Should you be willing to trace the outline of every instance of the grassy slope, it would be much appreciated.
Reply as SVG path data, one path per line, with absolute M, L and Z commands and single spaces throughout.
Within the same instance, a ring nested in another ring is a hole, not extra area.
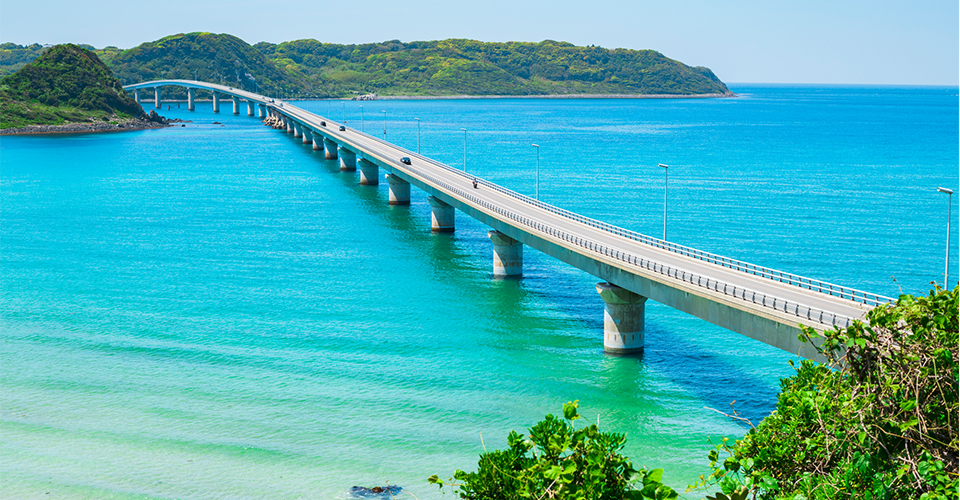
M 76 45 L 67 44 L 53 47 L 15 73 L 0 79 L 0 128 L 13 128 L 33 124 L 61 124 L 67 121 L 78 122 L 95 120 L 104 121 L 116 117 L 134 117 L 143 115 L 143 109 L 122 88 L 119 82 L 93 52 Z

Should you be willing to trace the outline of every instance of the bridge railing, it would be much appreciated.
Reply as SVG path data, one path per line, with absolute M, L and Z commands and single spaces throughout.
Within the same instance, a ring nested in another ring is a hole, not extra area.
M 676 279 L 781 312 L 824 325 L 845 327 L 851 325 L 855 318 L 837 314 L 743 287 L 734 286 L 724 282 L 697 274 L 678 267 L 669 266 L 644 258 L 632 253 L 612 248 L 594 240 L 574 235 L 562 230 L 497 206 L 412 166 L 405 166 L 405 169 L 430 182 L 476 204 L 539 232 L 545 233 L 586 249 Z
M 409 165 L 404 165 L 404 169 L 415 172 L 419 176 L 470 201 L 541 232 L 552 235 L 592 251 L 690 283 L 768 307 L 827 325 L 849 326 L 852 318 L 828 312 L 750 289 L 735 286 L 679 268 L 664 265 L 636 255 L 606 246 L 596 241 L 569 234 L 561 230 L 496 206 Z M 475 178 L 483 186 L 555 214 L 607 232 L 651 246 L 737 271 L 821 293 L 875 306 L 896 301 L 891 298 L 792 274 L 752 264 L 669 242 L 625 229 L 547 204 L 482 179 Z M 405 149 L 372 135 L 354 130 L 358 134 L 392 148 L 398 149 L 408 155 L 466 179 L 473 180 L 474 176 L 422 155 Z

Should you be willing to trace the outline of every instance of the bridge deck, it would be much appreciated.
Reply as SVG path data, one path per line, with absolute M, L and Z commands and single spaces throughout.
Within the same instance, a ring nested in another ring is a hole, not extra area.
M 754 265 L 667 242 L 587 218 L 514 192 L 479 178 L 479 188 L 473 189 L 474 176 L 354 129 L 337 130 L 340 123 L 314 114 L 290 104 L 241 90 L 201 82 L 168 80 L 134 85 L 125 88 L 147 88 L 166 85 L 178 85 L 211 90 L 262 104 L 351 150 L 462 211 L 526 244 L 627 289 L 693 314 L 712 322 L 793 352 L 804 349 L 796 342 L 796 325 L 802 323 L 821 330 L 862 318 L 869 309 L 893 299 Z M 753 329 L 788 326 L 773 339 Z M 412 158 L 411 165 L 400 164 L 400 157 Z M 801 355 L 812 357 L 809 349 Z

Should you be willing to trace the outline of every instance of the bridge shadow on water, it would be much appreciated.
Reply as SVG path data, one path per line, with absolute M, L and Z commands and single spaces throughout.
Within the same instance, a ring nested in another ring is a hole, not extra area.
M 380 171 L 381 183 L 377 186 L 360 185 L 358 172 L 341 172 L 338 160 L 325 160 L 321 151 L 313 151 L 311 145 L 302 145 L 301 154 L 314 161 L 318 173 L 340 177 L 343 187 L 353 193 L 362 209 L 398 235 L 404 245 L 409 245 L 433 273 L 433 278 L 458 289 L 462 299 L 482 303 L 490 315 L 484 321 L 501 323 L 486 340 L 496 349 L 517 354 L 577 352 L 582 359 L 584 352 L 596 360 L 591 369 L 595 378 L 579 397 L 583 399 L 619 394 L 628 399 L 641 396 L 642 386 L 652 376 L 661 377 L 707 407 L 731 414 L 731 403 L 736 401 L 734 409 L 755 425 L 775 408 L 777 392 L 768 375 L 750 366 L 750 357 L 730 356 L 728 349 L 755 349 L 781 359 L 785 367 L 789 356 L 769 347 L 660 304 L 647 303 L 645 351 L 637 355 L 609 355 L 602 351 L 603 305 L 592 285 L 598 279 L 533 250 L 525 251 L 525 276 L 521 279 L 495 279 L 490 271 L 492 255 L 484 225 L 459 213 L 456 233 L 433 233 L 430 229 L 430 209 L 423 196 L 411 196 L 411 206 L 392 206 L 388 204 L 387 187 Z M 637 409 L 635 404 L 609 405 L 613 420 L 631 421 Z M 677 415 L 679 419 L 694 420 L 697 415 Z M 549 308 L 559 314 L 543 314 L 541 308 Z M 788 368 L 778 372 L 776 376 L 789 375 Z M 720 344 L 730 347 L 722 349 L 712 347 Z

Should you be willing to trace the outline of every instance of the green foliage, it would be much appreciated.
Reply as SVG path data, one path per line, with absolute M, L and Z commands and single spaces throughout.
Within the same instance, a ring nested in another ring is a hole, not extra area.
M 606 49 L 599 47 L 580 47 L 567 43 L 548 40 L 538 43 L 515 42 L 489 43 L 463 39 L 404 43 L 396 40 L 379 43 L 352 45 L 327 44 L 312 40 L 299 40 L 278 44 L 260 43 L 255 46 L 272 60 L 290 69 L 295 69 L 332 93 L 375 92 L 384 95 L 463 95 L 628 94 L 703 94 L 728 92 L 727 87 L 707 68 L 692 68 L 650 50 Z M 363 78 L 344 79 L 345 75 L 363 75 Z
M 692 487 L 718 485 L 725 496 L 747 493 L 762 499 L 938 499 L 957 498 L 958 478 L 958 342 L 958 297 L 960 289 L 943 290 L 938 287 L 926 297 L 902 295 L 895 305 L 878 307 L 867 314 L 868 323 L 857 322 L 843 330 L 836 328 L 821 334 L 803 326 L 802 340 L 820 339 L 819 351 L 830 361 L 829 366 L 802 361 L 793 377 L 782 380 L 776 411 L 731 446 L 725 440 L 708 454 L 713 473 Z
M 232 35 L 200 32 L 167 36 L 157 41 L 144 43 L 132 49 L 121 51 L 104 49 L 101 54 L 123 84 L 162 79 L 197 79 L 230 86 L 269 95 L 279 95 L 282 89 L 302 92 L 315 90 L 312 85 L 294 71 L 289 71 L 268 59 L 260 52 L 242 40 Z M 185 98 L 185 91 L 178 87 L 166 87 L 162 90 L 166 98 Z
M 45 49 L 42 45 L 37 43 L 23 46 L 8 42 L 0 45 L 0 77 L 14 73 L 27 64 L 31 62 L 42 54 Z
M 508 449 L 481 454 L 477 472 L 456 471 L 452 480 L 444 481 L 435 475 L 428 479 L 432 484 L 458 486 L 457 494 L 463 499 L 476 500 L 512 500 L 524 498 L 545 498 L 577 500 L 671 500 L 677 498 L 677 493 L 669 487 L 661 483 L 662 470 L 635 469 L 627 457 L 620 454 L 626 439 L 622 434 L 601 432 L 596 424 L 576 429 L 572 422 L 580 418 L 577 401 L 563 405 L 563 419 L 549 415 L 530 429 L 527 437 L 511 431 L 508 437 Z
M 563 94 L 724 94 L 728 88 L 706 67 L 690 67 L 652 50 L 607 49 L 593 46 L 583 47 L 557 41 L 492 43 L 462 39 L 404 42 L 398 40 L 356 45 L 329 44 L 310 39 L 273 44 L 262 42 L 252 46 L 232 35 L 198 32 L 173 35 L 126 50 L 108 47 L 95 52 L 124 84 L 160 79 L 198 79 L 272 95 L 298 95 L 313 97 L 344 97 L 371 92 L 383 95 L 540 95 Z M 0 73 L 17 69 L 39 55 L 43 49 L 40 45 L 22 46 L 4 43 L 0 48 Z M 175 87 L 164 88 L 166 98 L 185 98 L 185 90 Z
M 30 124 L 58 124 L 67 121 L 88 121 L 92 119 L 102 119 L 117 114 L 133 116 L 143 116 L 143 110 L 123 89 L 119 82 L 93 52 L 73 44 L 54 46 L 15 73 L 0 79 L 0 128 L 18 127 Z

